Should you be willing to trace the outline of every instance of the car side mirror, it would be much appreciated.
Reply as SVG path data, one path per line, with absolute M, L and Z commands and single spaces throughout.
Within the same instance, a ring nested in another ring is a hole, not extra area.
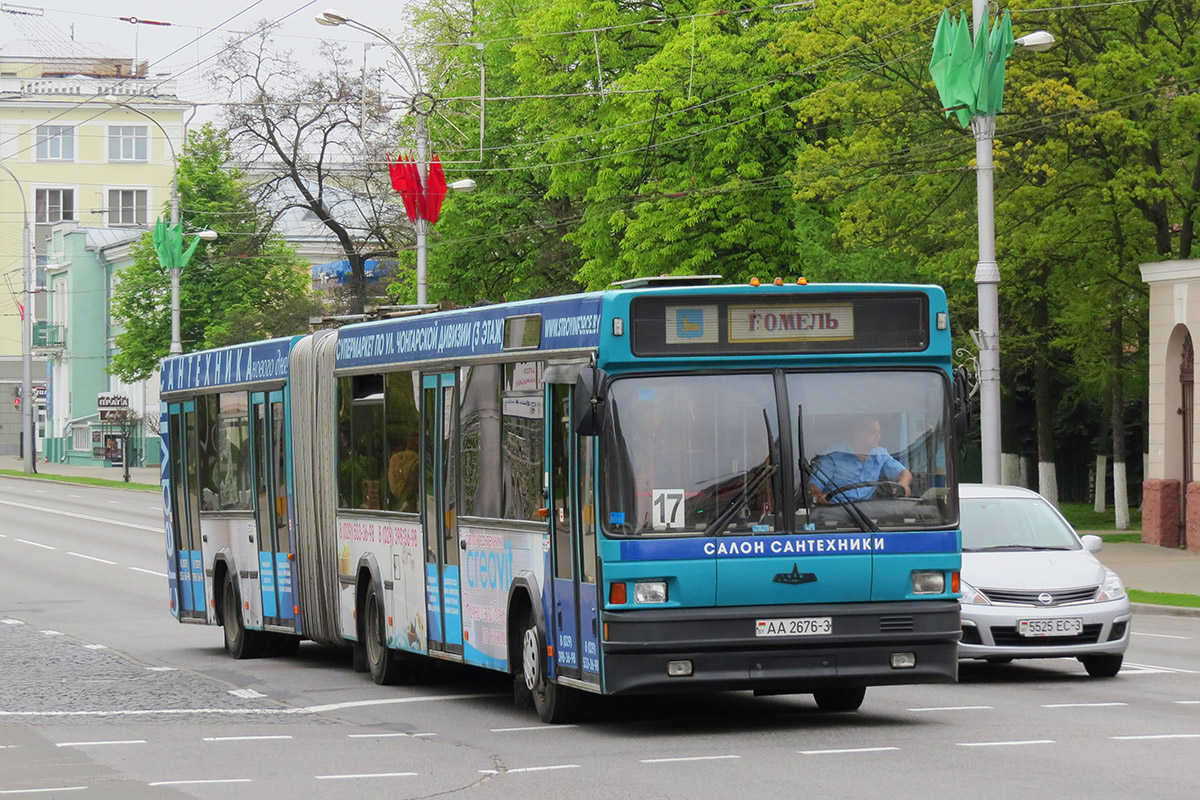
M 607 388 L 606 375 L 604 371 L 596 367 L 581 370 L 576 379 L 573 398 L 573 429 L 578 436 L 596 436 L 603 432 L 606 420 Z
M 969 431 L 973 420 L 970 401 L 970 374 L 964 366 L 954 367 L 953 373 L 952 390 L 953 394 L 952 403 L 952 422 L 954 434 L 958 436 L 963 436 Z
M 1094 553 L 1098 553 L 1102 550 L 1103 544 L 1102 538 L 1096 535 L 1088 534 L 1081 537 L 1081 541 L 1085 549 L 1089 552 Z

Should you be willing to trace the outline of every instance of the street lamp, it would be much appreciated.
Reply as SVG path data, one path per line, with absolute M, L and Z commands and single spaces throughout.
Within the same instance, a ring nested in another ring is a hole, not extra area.
M 20 181 L 7 166 L 0 162 L 0 167 L 15 182 L 22 201 L 23 214 L 22 255 L 23 312 L 21 321 L 22 339 L 22 378 L 21 419 L 23 466 L 23 474 L 30 475 L 36 471 L 34 449 L 36 441 L 34 425 L 32 387 L 32 320 L 34 284 L 33 279 L 33 240 L 24 188 Z
M 1002 481 L 1001 463 L 1000 382 L 998 290 L 1000 276 L 995 253 L 993 141 L 995 134 L 996 114 L 1002 103 L 1004 63 L 1014 44 L 1035 52 L 1047 50 L 1056 43 L 1049 32 L 1038 31 L 1013 40 L 1007 12 L 1002 23 L 990 32 L 987 28 L 987 0 L 973 0 L 974 42 L 962 27 L 965 22 L 954 23 L 945 11 L 936 35 L 930 69 L 947 114 L 954 113 L 963 126 L 970 125 L 976 142 L 978 245 L 979 256 L 975 276 L 978 300 L 978 329 L 982 471 L 983 482 L 997 484 Z M 983 70 L 978 69 L 979 60 L 965 50 L 982 51 Z

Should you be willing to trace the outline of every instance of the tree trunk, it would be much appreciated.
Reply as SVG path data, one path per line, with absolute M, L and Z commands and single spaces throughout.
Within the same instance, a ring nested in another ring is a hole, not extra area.
M 1107 457 L 1105 453 L 1096 453 L 1094 489 L 1094 512 L 1099 513 L 1103 513 L 1106 509 Z
M 1130 525 L 1126 477 L 1126 448 L 1124 420 L 1123 361 L 1123 330 L 1119 290 L 1114 290 L 1113 297 L 1112 319 L 1110 323 L 1110 339 L 1111 425 L 1113 460 L 1114 490 L 1113 495 L 1117 529 L 1127 530 Z
M 1053 395 L 1051 369 L 1048 356 L 1049 343 L 1047 333 L 1049 311 L 1047 299 L 1044 294 L 1035 301 L 1032 325 L 1037 333 L 1033 368 L 1038 455 L 1038 491 L 1057 508 L 1058 501 L 1054 447 L 1053 414 Z

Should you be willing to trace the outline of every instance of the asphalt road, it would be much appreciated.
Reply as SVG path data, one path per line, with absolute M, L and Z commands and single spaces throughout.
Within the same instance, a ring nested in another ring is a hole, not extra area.
M 1137 615 L 1125 670 L 1114 680 L 1090 680 L 1076 661 L 1058 660 L 962 665 L 960 685 L 870 689 L 861 712 L 821 714 L 809 696 L 756 698 L 748 693 L 607 700 L 581 725 L 550 727 L 511 703 L 507 681 L 490 673 L 438 664 L 419 686 L 379 687 L 351 671 L 347 651 L 305 643 L 295 658 L 234 662 L 223 653 L 220 629 L 177 624 L 168 613 L 159 499 L 153 494 L 0 479 L 0 797 L 140 798 L 145 797 L 424 797 L 453 794 L 484 798 L 876 797 L 1187 798 L 1200 796 L 1200 619 Z

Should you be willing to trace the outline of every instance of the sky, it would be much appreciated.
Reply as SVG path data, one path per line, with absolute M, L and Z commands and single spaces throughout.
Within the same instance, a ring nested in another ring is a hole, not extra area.
M 294 51 L 299 63 L 313 69 L 321 64 L 314 52 L 322 39 L 345 42 L 349 56 L 357 62 L 363 58 L 363 44 L 374 39 L 344 27 L 320 27 L 313 18 L 328 7 L 398 38 L 404 37 L 407 3 L 394 0 L 191 0 L 47 0 L 46 4 L 0 2 L 0 43 L 29 38 L 46 43 L 49 55 L 86 49 L 86 43 L 97 42 L 139 61 L 148 61 L 151 77 L 166 73 L 175 76 L 177 96 L 198 103 L 217 100 L 203 76 L 232 36 L 249 31 L 260 20 L 283 20 L 276 41 Z M 385 48 L 371 48 L 368 58 L 373 66 L 386 62 Z M 120 17 L 171 23 L 167 26 L 129 23 Z M 217 109 L 201 109 L 198 119 L 215 118 Z

